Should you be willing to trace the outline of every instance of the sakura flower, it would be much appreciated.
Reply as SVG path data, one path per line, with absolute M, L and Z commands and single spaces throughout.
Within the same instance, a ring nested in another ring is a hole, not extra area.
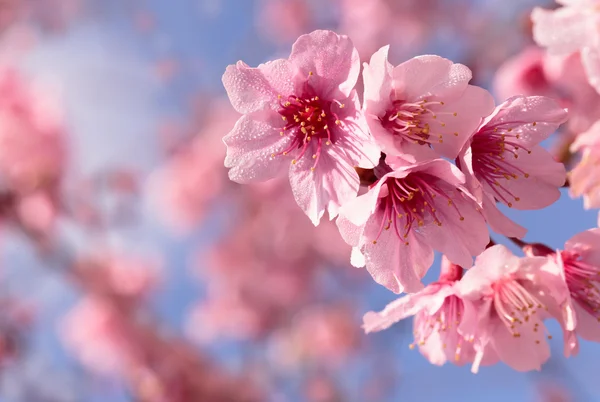
M 591 229 L 578 234 L 567 241 L 563 251 L 555 251 L 542 245 L 532 245 L 526 248 L 526 252 L 531 255 L 547 256 L 549 263 L 546 270 L 555 272 L 563 277 L 569 292 L 569 304 L 560 312 L 563 317 L 558 317 L 566 331 L 566 354 L 577 348 L 577 343 L 571 339 L 569 331 L 573 331 L 584 339 L 596 342 L 600 341 L 600 229 Z M 575 317 L 570 317 L 573 313 Z
M 508 219 L 495 206 L 496 201 L 501 202 L 510 207 L 522 210 L 540 209 L 552 204 L 560 197 L 560 187 L 564 184 L 566 175 L 564 165 L 555 161 L 551 155 L 538 144 L 552 134 L 567 118 L 567 113 L 554 100 L 544 97 L 534 97 L 514 96 L 497 107 L 491 116 L 486 118 L 460 154 L 457 163 L 467 178 L 468 187 L 481 203 L 486 219 L 494 231 L 513 237 L 523 237 L 526 230 Z
M 571 147 L 572 152 L 581 151 L 582 155 L 581 159 L 577 165 L 573 168 L 569 174 L 570 182 L 570 195 L 574 198 L 583 196 L 584 202 L 584 207 L 588 209 L 600 207 L 600 177 L 598 174 L 598 166 L 600 166 L 600 121 L 598 121 L 587 131 L 579 135 Z
M 564 289 L 564 282 L 559 275 L 545 275 L 541 268 L 547 261 L 542 257 L 516 257 L 503 245 L 496 245 L 489 248 L 478 257 L 474 266 L 468 270 L 457 286 L 459 295 L 473 304 L 473 310 L 466 311 L 459 329 L 463 335 L 469 338 L 473 337 L 473 343 L 476 353 L 472 368 L 476 373 L 484 357 L 489 361 L 496 357 L 518 371 L 540 370 L 541 366 L 550 356 L 550 350 L 545 338 L 547 331 L 542 320 L 550 315 L 546 312 L 548 303 L 562 304 L 566 296 Z
M 541 46 L 548 48 L 549 52 L 557 54 L 568 54 L 580 51 L 589 82 L 600 94 L 600 31 L 597 26 L 600 16 L 599 10 L 600 0 L 563 0 L 558 2 L 565 6 L 555 10 L 547 10 L 540 8 L 535 8 L 532 13 L 534 39 Z
M 449 361 L 461 365 L 473 360 L 475 352 L 471 343 L 458 332 L 458 328 L 464 316 L 465 303 L 456 293 L 455 283 L 462 277 L 462 268 L 451 263 L 443 256 L 442 263 L 442 271 L 439 280 L 429 285 L 419 292 L 405 296 L 389 304 L 380 313 L 370 312 L 366 313 L 363 318 L 363 327 L 367 333 L 380 331 L 388 328 L 399 321 L 413 315 L 415 316 L 413 324 L 415 343 L 410 345 L 411 349 L 418 345 L 421 353 L 433 364 L 442 365 Z
M 472 76 L 471 71 L 465 66 L 437 56 L 420 56 L 394 67 L 388 62 L 388 46 L 382 48 L 372 56 L 369 64 L 365 64 L 363 75 L 365 84 L 364 107 L 368 125 L 375 138 L 382 146 L 384 153 L 392 155 L 400 155 L 412 162 L 416 160 L 431 159 L 441 156 L 454 159 L 464 144 L 483 118 L 491 113 L 494 107 L 493 97 L 486 90 L 468 84 Z
M 421 280 L 433 262 L 433 249 L 442 252 L 453 262 L 462 266 L 471 266 L 473 256 L 483 251 L 489 240 L 486 224 L 475 202 L 470 198 L 464 185 L 464 176 L 452 163 L 439 159 L 414 165 L 398 167 L 395 171 L 389 170 L 368 192 L 351 201 L 342 208 L 337 223 L 344 240 L 355 248 L 352 264 L 359 266 L 365 265 L 375 281 L 395 292 L 416 292 L 423 288 Z M 364 254 L 364 264 L 360 259 Z
M 263 64 L 253 69 L 242 62 L 229 66 L 223 77 L 223 82 L 234 108 L 243 115 L 232 130 L 223 140 L 227 146 L 225 166 L 230 168 L 229 178 L 240 183 L 265 181 L 284 173 L 286 164 L 291 162 L 289 170 L 290 183 L 297 203 L 317 226 L 326 208 L 332 220 L 338 213 L 339 207 L 356 196 L 359 186 L 359 178 L 354 167 L 372 168 L 378 161 L 380 152 L 364 128 L 364 118 L 359 110 L 358 97 L 354 89 L 360 69 L 358 54 L 349 38 L 330 31 L 315 31 L 310 34 L 301 36 L 293 46 L 289 59 L 281 59 Z
M 529 96 L 536 95 L 548 96 L 554 98 L 559 98 L 557 92 L 547 76 L 545 69 L 545 63 L 546 53 L 543 49 L 536 46 L 531 46 L 526 48 L 521 52 L 508 60 L 499 67 L 494 78 L 494 93 L 501 99 L 506 99 L 517 94 Z

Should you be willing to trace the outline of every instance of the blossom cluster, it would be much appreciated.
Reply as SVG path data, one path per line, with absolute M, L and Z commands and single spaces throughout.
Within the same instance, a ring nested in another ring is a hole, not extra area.
M 539 369 L 550 355 L 544 320 L 553 317 L 563 325 L 566 355 L 578 351 L 577 335 L 595 340 L 598 307 L 600 262 L 594 259 L 594 249 L 600 245 L 595 229 L 575 237 L 562 252 L 520 241 L 527 230 L 503 214 L 497 204 L 521 210 L 538 210 L 555 203 L 567 178 L 566 166 L 540 145 L 567 121 L 569 113 L 559 97 L 514 93 L 497 106 L 488 90 L 469 84 L 473 74 L 468 67 L 434 55 L 417 56 L 394 67 L 388 60 L 389 45 L 377 50 L 362 67 L 362 85 L 357 85 L 361 71 L 361 59 L 350 38 L 330 31 L 318 30 L 298 38 L 288 59 L 273 60 L 253 68 L 240 61 L 228 67 L 222 79 L 233 107 L 242 115 L 224 141 L 227 147 L 225 162 L 231 180 L 244 184 L 267 181 L 287 174 L 296 203 L 317 227 L 326 211 L 346 243 L 352 246 L 351 264 L 366 268 L 375 281 L 396 293 L 409 293 L 378 313 L 370 312 L 363 317 L 366 332 L 379 331 L 404 318 L 415 315 L 414 328 L 415 344 L 433 364 L 472 362 L 472 371 L 500 360 L 520 371 Z M 524 246 L 527 257 L 520 258 L 490 240 L 488 228 Z M 445 255 L 439 281 L 425 286 L 422 281 L 433 263 L 435 250 Z M 590 133 L 577 137 L 572 149 L 599 144 L 593 126 Z

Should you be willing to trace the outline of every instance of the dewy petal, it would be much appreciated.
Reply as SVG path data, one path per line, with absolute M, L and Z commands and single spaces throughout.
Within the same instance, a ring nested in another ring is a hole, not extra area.
M 600 94 L 600 45 L 597 45 L 593 47 L 588 47 L 584 48 L 581 52 L 581 57 L 583 65 L 585 69 L 588 81 L 593 88 Z
M 488 128 L 510 126 L 512 135 L 519 135 L 518 139 L 510 139 L 526 148 L 528 148 L 538 144 L 547 138 L 556 131 L 559 125 L 567 121 L 568 117 L 567 111 L 560 106 L 557 101 L 551 98 L 542 96 L 523 96 L 519 95 L 510 98 L 497 107 L 493 115 L 485 124 Z
M 318 30 L 308 34 L 300 36 L 293 46 L 289 59 L 300 71 L 301 76 L 307 77 L 311 71 L 314 75 L 311 79 L 315 87 L 320 89 L 320 96 L 327 98 L 345 98 L 349 96 L 357 81 L 360 70 L 360 61 L 358 52 L 349 38 L 344 35 L 340 36 L 331 31 L 323 30 Z
M 275 110 L 280 108 L 277 98 L 278 95 L 287 96 L 294 92 L 294 80 L 295 72 L 294 67 L 288 60 L 280 59 L 259 65 L 258 68 L 252 68 L 241 61 L 234 65 L 229 65 L 226 70 L 222 78 L 223 83 L 232 105 L 239 113 L 248 114 L 268 108 Z
M 389 45 L 383 47 L 372 55 L 369 64 L 365 63 L 363 72 L 364 88 L 364 102 L 366 110 L 371 114 L 376 116 L 383 115 L 387 110 L 391 103 L 392 83 L 392 73 L 393 67 L 388 61 L 388 57 Z
M 362 235 L 364 228 L 362 225 L 356 225 L 354 224 L 344 216 L 340 215 L 336 220 L 336 224 L 342 238 L 348 245 L 353 246 L 353 256 L 355 252 L 354 249 L 358 249 L 358 253 L 360 250 L 356 247 L 359 246 Z M 359 257 L 357 256 L 356 261 L 359 262 Z M 353 266 L 358 267 L 358 265 L 352 264 Z M 364 263 L 361 265 L 364 266 Z
M 433 55 L 425 55 L 416 57 L 405 62 L 394 68 L 392 74 L 395 94 L 397 99 L 410 100 L 414 100 L 430 96 L 455 98 L 459 96 L 466 90 L 468 83 L 473 76 L 469 68 L 461 64 L 455 64 L 451 61 L 442 57 Z
M 280 136 L 278 128 L 272 127 L 268 122 L 253 120 L 249 115 L 243 115 L 236 123 L 232 131 L 222 139 L 228 148 L 224 166 L 230 168 L 229 175 L 230 179 L 239 183 L 248 183 L 268 180 L 277 176 L 282 172 L 286 170 L 285 165 L 290 162 L 280 157 L 272 157 L 272 154 L 280 150 L 289 139 Z
M 594 32 L 593 31 L 593 18 L 589 18 L 588 10 L 582 10 L 566 7 L 551 11 L 539 8 L 535 8 L 532 13 L 533 29 L 533 36 L 538 45 L 548 48 L 551 53 L 571 53 L 590 45 L 593 45 Z
M 376 208 L 380 190 L 385 181 L 386 180 L 380 180 L 374 187 L 365 193 L 351 200 L 342 206 L 340 210 L 340 216 L 342 216 L 353 224 L 359 226 L 364 225 L 372 214 L 374 213 Z
M 290 166 L 290 182 L 295 199 L 298 204 L 311 220 L 316 227 L 327 208 L 331 220 L 336 217 L 341 206 L 356 197 L 360 183 L 360 179 L 354 168 L 340 153 L 340 148 L 328 145 L 325 149 L 315 170 L 311 172 L 312 161 L 305 158 Z

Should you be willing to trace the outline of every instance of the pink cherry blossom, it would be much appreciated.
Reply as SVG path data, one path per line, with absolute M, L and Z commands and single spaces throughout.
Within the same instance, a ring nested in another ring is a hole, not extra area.
M 563 164 L 556 162 L 551 155 L 538 144 L 552 134 L 567 117 L 566 111 L 550 98 L 516 96 L 509 99 L 497 107 L 493 114 L 487 117 L 460 154 L 457 163 L 467 178 L 468 187 L 481 203 L 486 219 L 494 231 L 513 237 L 522 237 L 525 233 L 525 229 L 511 221 L 498 210 L 495 203 L 500 202 L 510 207 L 527 210 L 543 208 L 555 202 L 560 196 L 559 188 L 565 183 L 566 173 Z
M 411 161 L 434 158 L 440 156 L 455 158 L 464 144 L 480 123 L 481 119 L 491 113 L 494 107 L 493 97 L 486 90 L 468 84 L 472 76 L 471 71 L 465 66 L 437 56 L 419 56 L 394 67 L 388 61 L 388 46 L 382 48 L 372 56 L 369 64 L 365 64 L 363 75 L 365 84 L 364 107 L 368 125 L 376 140 L 381 144 L 383 152 L 392 155 L 400 155 Z
M 414 315 L 413 330 L 415 342 L 410 345 L 411 349 L 418 345 L 421 352 L 432 364 L 442 365 L 449 361 L 459 365 L 472 361 L 474 356 L 474 350 L 472 344 L 459 333 L 458 329 L 465 310 L 465 302 L 457 295 L 455 284 L 462 276 L 462 268 L 451 263 L 443 256 L 442 263 L 442 272 L 438 281 L 430 284 L 418 293 L 407 295 L 389 304 L 380 313 L 370 312 L 366 313 L 363 318 L 363 327 L 367 333 L 380 331 L 386 329 L 401 320 Z
M 327 208 L 331 219 L 337 216 L 339 207 L 356 196 L 359 186 L 359 178 L 355 166 L 370 168 L 377 163 L 380 153 L 364 126 L 364 119 L 359 109 L 357 93 L 353 91 L 360 69 L 358 54 L 350 39 L 330 31 L 316 31 L 299 38 L 293 46 L 289 59 L 281 59 L 252 68 L 241 62 L 228 67 L 223 77 L 223 82 L 234 108 L 243 115 L 233 129 L 223 140 L 227 146 L 226 167 L 230 167 L 229 178 L 240 183 L 264 181 L 280 175 L 285 171 L 285 165 L 291 162 L 289 170 L 290 183 L 297 203 L 316 226 Z
M 600 229 L 590 229 L 574 236 L 566 242 L 563 251 L 555 251 L 542 245 L 531 245 L 525 248 L 529 255 L 547 256 L 549 263 L 545 269 L 563 277 L 568 289 L 570 297 L 566 306 L 562 306 L 556 317 L 561 323 L 565 331 L 565 350 L 567 355 L 577 351 L 578 344 L 571 336 L 576 334 L 584 339 L 596 342 L 600 341 Z
M 416 292 L 423 288 L 421 280 L 433 262 L 433 249 L 442 252 L 453 262 L 463 266 L 471 266 L 473 256 L 483 251 L 489 240 L 487 228 L 483 217 L 464 186 L 464 176 L 455 166 L 444 160 L 440 159 L 397 168 L 394 172 L 390 169 L 368 192 L 345 205 L 341 211 L 337 223 L 344 240 L 355 248 L 353 263 L 360 265 L 358 254 L 364 254 L 364 263 L 375 281 L 395 292 Z
M 477 257 L 475 265 L 469 269 L 458 284 L 458 293 L 462 298 L 471 302 L 474 308 L 466 312 L 459 330 L 466 337 L 473 337 L 473 343 L 476 353 L 472 368 L 472 372 L 477 372 L 484 357 L 489 361 L 497 358 L 518 371 L 540 370 L 541 366 L 550 356 L 550 350 L 545 339 L 547 331 L 542 319 L 549 317 L 546 306 L 550 302 L 562 305 L 566 296 L 564 291 L 564 280 L 558 275 L 544 275 L 542 268 L 547 260 L 542 257 L 515 257 L 505 246 L 496 245 L 489 248 Z
M 560 97 L 547 76 L 544 66 L 544 62 L 546 58 L 546 54 L 545 50 L 536 46 L 531 46 L 526 48 L 516 55 L 508 60 L 499 67 L 494 78 L 494 91 L 499 99 L 506 99 L 516 95 L 521 95 L 530 96 L 539 95 L 551 97 L 557 99 Z
M 570 195 L 574 198 L 583 196 L 584 206 L 587 209 L 600 207 L 600 177 L 598 168 L 600 165 L 600 121 L 597 121 L 587 132 L 578 135 L 570 150 L 574 152 L 578 151 L 582 153 L 581 159 L 569 174 L 570 188 Z
M 600 93 L 600 31 L 598 27 L 598 22 L 600 15 L 597 8 L 600 4 L 598 0 L 559 1 L 565 6 L 555 10 L 547 10 L 539 8 L 535 8 L 532 13 L 532 18 L 534 25 L 533 32 L 534 38 L 539 45 L 547 48 L 551 53 L 560 54 L 568 54 L 580 51 L 584 67 L 590 84 Z

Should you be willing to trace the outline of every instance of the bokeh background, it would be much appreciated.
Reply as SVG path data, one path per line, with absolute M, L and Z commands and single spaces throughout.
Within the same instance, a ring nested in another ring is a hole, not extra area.
M 277 402 L 474 401 L 600 401 L 599 346 L 583 341 L 579 357 L 564 359 L 559 328 L 551 325 L 553 356 L 541 372 L 520 374 L 501 364 L 471 375 L 469 367 L 434 367 L 408 345 L 413 341 L 410 320 L 368 337 L 361 332 L 361 317 L 368 310 L 379 310 L 397 297 L 372 281 L 367 272 L 349 266 L 349 250 L 328 221 L 315 230 L 295 204 L 285 179 L 249 187 L 229 183 L 223 161 L 225 150 L 221 140 L 237 120 L 220 81 L 225 67 L 241 59 L 251 65 L 287 55 L 297 36 L 321 27 L 351 36 L 365 62 L 380 47 L 391 43 L 391 59 L 396 64 L 418 54 L 437 54 L 465 64 L 473 70 L 473 82 L 494 91 L 494 74 L 503 63 L 532 43 L 529 15 L 533 6 L 555 7 L 551 2 L 528 0 L 1 0 L 0 9 L 0 83 L 0 98 L 16 99 L 14 85 L 37 88 L 14 104 L 44 103 L 42 115 L 57 120 L 50 145 L 23 145 L 2 131 L 11 112 L 0 112 L 0 198 L 2 263 L 0 267 L 0 402 L 76 401 L 87 402 Z M 559 247 L 574 234 L 597 225 L 597 211 L 587 211 L 565 191 L 557 204 L 540 211 L 505 211 L 529 230 L 526 240 Z M 13 165 L 39 159 L 39 152 L 54 157 L 52 165 L 41 164 L 36 173 L 45 177 L 53 171 L 51 184 L 35 184 L 35 196 L 5 178 Z M 437 277 L 439 257 L 426 280 Z M 26 127 L 22 135 L 34 136 L 35 128 Z M 507 240 L 495 235 L 495 242 L 507 244 Z

